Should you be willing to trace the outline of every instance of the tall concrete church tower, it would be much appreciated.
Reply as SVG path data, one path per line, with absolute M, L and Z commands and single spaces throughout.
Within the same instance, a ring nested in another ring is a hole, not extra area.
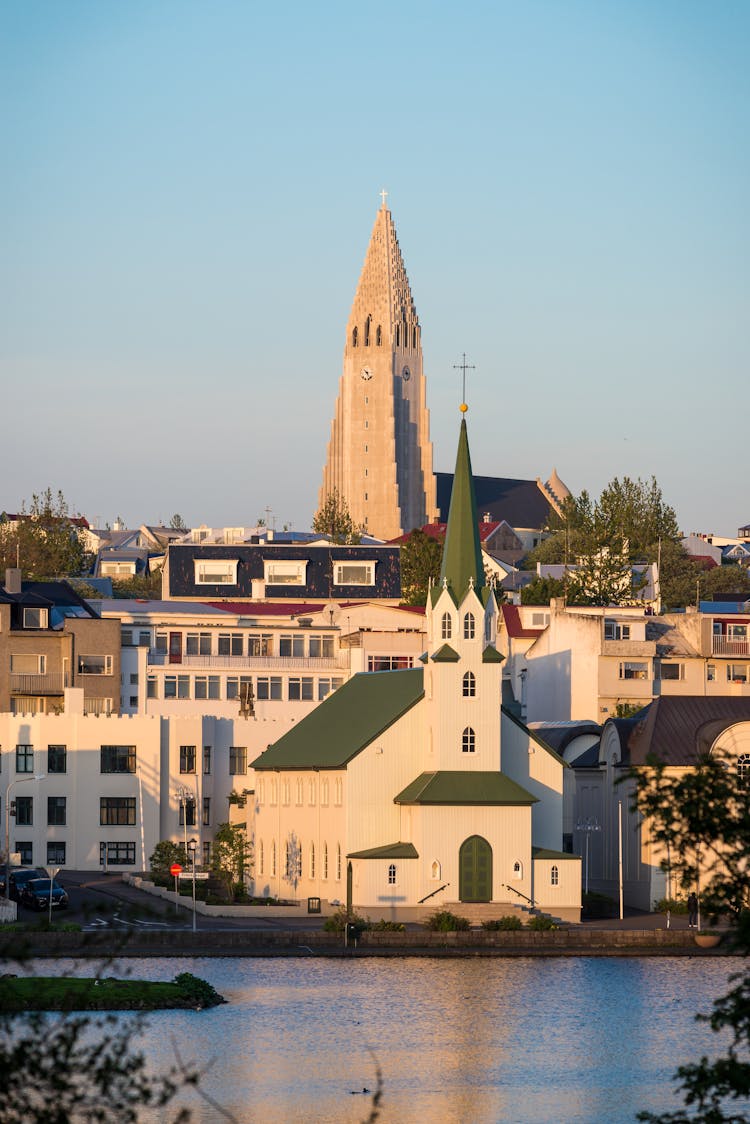
M 421 331 L 392 218 L 383 193 L 347 326 L 343 368 L 318 506 L 324 503 L 326 496 L 336 491 L 346 500 L 353 521 L 370 535 L 389 540 L 437 518 L 436 493 L 422 357 Z

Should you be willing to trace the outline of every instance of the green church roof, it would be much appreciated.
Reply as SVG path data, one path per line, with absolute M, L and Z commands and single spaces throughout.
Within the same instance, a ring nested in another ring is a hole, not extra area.
M 532 858 L 541 859 L 570 860 L 581 861 L 581 856 L 571 853 L 536 847 L 532 846 Z
M 434 605 L 444 584 L 448 587 L 457 603 L 461 601 L 472 583 L 481 598 L 485 586 L 484 569 L 478 527 L 477 509 L 465 417 L 462 418 L 446 533 L 439 584 L 432 591 Z
M 529 805 L 538 802 L 536 798 L 507 776 L 498 771 L 438 771 L 422 773 L 394 798 L 396 804 L 444 805 Z
M 330 695 L 303 719 L 251 763 L 254 769 L 330 769 L 341 768 L 413 706 L 423 695 L 423 668 L 400 671 L 364 673 L 355 676 Z
M 489 645 L 483 650 L 482 657 L 482 663 L 498 663 L 503 662 L 505 658 L 495 647 Z
M 360 859 L 417 859 L 419 855 L 413 844 L 406 842 L 399 842 L 391 844 L 363 850 L 358 852 L 349 853 L 346 857 Z
M 449 644 L 445 643 L 432 655 L 431 659 L 436 662 L 459 662 L 460 656 Z

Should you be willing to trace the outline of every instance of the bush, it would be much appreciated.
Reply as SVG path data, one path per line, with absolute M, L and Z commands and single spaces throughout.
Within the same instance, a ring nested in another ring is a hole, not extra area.
M 530 918 L 527 923 L 527 928 L 531 930 L 540 931 L 545 931 L 556 930 L 560 927 L 549 916 L 541 914 Z
M 521 930 L 523 926 L 520 918 L 516 914 L 495 919 L 487 920 L 482 922 L 482 929 L 489 931 L 514 931 Z
M 371 927 L 369 920 L 353 912 L 348 915 L 345 908 L 341 907 L 331 916 L 326 919 L 323 926 L 324 930 L 330 932 L 343 933 L 347 923 L 353 924 L 356 928 L 358 934 Z
M 174 982 L 180 986 L 184 993 L 200 1007 L 214 1006 L 225 1001 L 216 991 L 211 984 L 204 980 L 199 978 L 188 972 L 183 972 L 174 977 Z
M 435 911 L 425 922 L 425 926 L 432 931 L 444 932 L 461 931 L 468 930 L 470 926 L 469 919 L 455 914 L 448 910 Z
M 653 908 L 655 912 L 664 913 L 668 911 L 673 914 L 683 915 L 687 915 L 688 911 L 686 900 L 678 899 L 660 899 L 655 903 Z
M 403 923 L 381 918 L 379 921 L 370 925 L 371 931 L 380 931 L 403 932 L 405 931 L 405 927 Z

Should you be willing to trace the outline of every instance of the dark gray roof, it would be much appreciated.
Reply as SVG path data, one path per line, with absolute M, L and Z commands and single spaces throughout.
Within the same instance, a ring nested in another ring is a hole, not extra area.
M 540 489 L 536 481 L 519 479 L 473 476 L 478 514 L 489 513 L 494 522 L 505 520 L 512 528 L 543 528 L 548 524 L 551 506 Z M 437 500 L 441 520 L 447 519 L 453 482 L 453 473 L 435 473 L 437 486 Z
M 652 754 L 666 765 L 677 766 L 695 765 L 722 731 L 737 722 L 750 721 L 750 697 L 662 696 L 633 718 L 625 720 L 613 720 L 619 731 L 623 765 L 643 765 Z

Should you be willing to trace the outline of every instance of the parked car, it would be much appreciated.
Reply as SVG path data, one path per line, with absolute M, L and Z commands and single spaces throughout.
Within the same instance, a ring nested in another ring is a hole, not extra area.
M 26 882 L 33 879 L 37 879 L 45 877 L 45 872 L 37 868 L 27 868 L 11 868 L 9 879 L 9 893 L 8 895 L 11 900 L 20 901 L 20 894 L 22 889 Z
M 41 911 L 50 909 L 50 892 L 52 896 L 52 908 L 67 908 L 69 900 L 67 893 L 57 881 L 46 878 L 33 878 L 25 881 L 20 891 L 19 901 L 21 905 Z

